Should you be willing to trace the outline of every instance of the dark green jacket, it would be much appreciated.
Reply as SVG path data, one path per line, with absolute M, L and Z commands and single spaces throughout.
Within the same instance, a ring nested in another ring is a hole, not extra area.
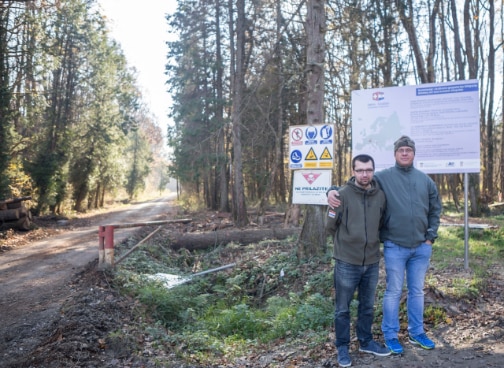
M 327 213 L 326 230 L 328 234 L 333 235 L 334 239 L 334 250 L 333 257 L 344 262 L 356 265 L 368 265 L 378 262 L 380 258 L 380 246 L 379 231 L 386 206 L 385 194 L 380 188 L 377 182 L 373 178 L 371 188 L 367 190 L 359 187 L 355 183 L 355 179 L 353 176 L 339 191 L 341 205 L 334 209 L 329 207 Z

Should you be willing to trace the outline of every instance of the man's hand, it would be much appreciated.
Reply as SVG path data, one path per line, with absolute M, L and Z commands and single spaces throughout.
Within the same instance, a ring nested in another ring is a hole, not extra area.
M 339 192 L 336 190 L 330 190 L 328 193 L 327 198 L 329 206 L 333 208 L 338 208 L 341 203 L 341 201 L 339 199 Z

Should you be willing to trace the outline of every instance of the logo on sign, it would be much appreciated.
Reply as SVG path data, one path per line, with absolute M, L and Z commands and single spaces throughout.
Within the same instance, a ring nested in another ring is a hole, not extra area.
M 384 100 L 385 96 L 384 98 L 384 92 L 374 92 L 372 95 L 372 99 L 375 101 L 379 101 Z
M 317 173 L 304 173 L 302 174 L 305 179 L 310 185 L 314 183 L 321 174 Z

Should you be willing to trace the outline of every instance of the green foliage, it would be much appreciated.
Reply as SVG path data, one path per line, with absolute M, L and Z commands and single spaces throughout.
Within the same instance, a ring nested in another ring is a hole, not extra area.
M 260 310 L 252 308 L 248 305 L 243 303 L 234 305 L 229 308 L 215 310 L 210 309 L 204 321 L 204 325 L 205 329 L 215 336 L 219 336 L 223 337 L 234 336 L 235 338 L 253 340 L 263 335 L 268 329 L 268 325 L 265 313 Z
M 9 101 L 5 87 L 0 85 L 0 100 L 3 100 L 0 103 L 0 140 L 3 144 L 0 144 L 0 199 L 5 199 L 11 197 L 11 191 L 9 187 L 11 184 L 7 175 L 2 175 L 7 171 L 11 158 L 9 151 L 10 136 L 8 127 L 6 123 L 8 120 L 8 106 L 3 105 Z M 0 73 L 2 73 L 1 69 Z M 4 80 L 3 78 L 0 79 Z
M 319 292 L 327 297 L 331 296 L 333 289 L 334 280 L 333 279 L 333 270 L 330 272 L 322 272 L 313 274 L 309 276 L 305 285 L 304 292 L 308 294 Z
M 138 296 L 139 300 L 143 303 L 152 307 L 153 317 L 163 322 L 166 327 L 173 329 L 183 329 L 187 325 L 195 322 L 197 318 L 207 307 L 209 300 L 209 295 L 200 293 L 198 288 L 187 287 L 181 288 L 174 288 L 169 292 L 163 287 L 158 285 L 142 288 Z
M 205 206 L 203 202 L 197 195 L 191 194 L 183 193 L 178 200 L 178 204 L 184 211 L 191 212 L 195 212 L 197 211 L 205 208 Z
M 1 9 L 0 10 L 0 97 L 0 183 L 0 199 L 8 198 L 11 194 L 9 188 L 10 183 L 8 178 L 5 174 L 7 171 L 11 158 L 11 147 L 12 141 L 11 126 L 10 122 L 12 118 L 12 112 L 10 107 L 12 96 L 10 81 L 9 65 L 4 58 L 12 52 L 9 48 L 6 41 L 9 37 L 7 32 L 9 23 L 8 13 Z
M 333 305 L 331 300 L 318 293 L 310 295 L 300 304 L 296 314 L 297 320 L 299 324 L 299 331 L 304 330 L 318 330 L 321 328 L 326 328 L 331 325 L 333 318 Z
M 10 189 L 9 191 L 12 197 L 16 197 L 27 196 L 32 195 L 32 182 L 30 176 L 26 175 L 23 166 L 20 162 L 15 161 L 11 161 L 9 168 L 7 177 L 8 177 L 10 185 Z M 1 196 L 0 196 L 0 198 L 6 198 Z
M 465 255 L 464 232 L 463 227 L 441 227 L 439 231 L 439 240 L 435 242 L 432 259 L 437 269 L 443 271 L 445 275 L 443 282 L 428 275 L 426 283 L 438 289 L 446 295 L 458 299 L 473 299 L 479 296 L 486 287 L 486 281 L 493 263 L 497 260 L 502 259 L 504 247 L 501 240 L 504 234 L 501 226 L 497 229 L 469 229 L 468 256 L 469 270 L 462 270 Z
M 134 70 L 130 70 L 120 46 L 111 38 L 100 10 L 87 0 L 67 0 L 55 7 L 37 3 L 19 2 L 1 7 L 0 14 L 0 49 L 2 56 L 0 64 L 0 102 L 0 198 L 21 193 L 32 196 L 37 206 L 34 213 L 59 212 L 68 211 L 72 202 L 78 211 L 102 207 L 105 195 L 113 195 L 116 190 L 124 185 L 126 173 L 131 173 L 129 163 L 137 163 L 135 175 L 129 177 L 137 179 L 132 187 L 137 192 L 141 190 L 149 162 L 146 154 L 139 160 L 129 159 L 124 135 L 135 130 L 149 136 L 142 153 L 150 152 L 162 138 L 159 131 L 152 128 L 155 124 L 146 112 L 137 114 L 142 103 Z
M 56 199 L 58 192 L 57 178 L 59 170 L 59 166 L 61 163 L 56 153 L 52 153 L 42 152 L 34 162 L 27 162 L 25 165 L 33 180 L 38 193 L 38 205 L 35 211 L 36 215 L 52 206 L 56 206 Z
M 219 335 L 229 336 L 233 335 L 238 338 L 265 342 L 288 336 L 296 336 L 307 330 L 319 331 L 328 327 L 332 323 L 333 313 L 332 302 L 319 294 L 312 295 L 304 300 L 292 292 L 288 298 L 274 296 L 268 299 L 264 308 L 253 308 L 246 304 L 238 304 L 228 309 L 222 306 L 216 311 L 210 310 L 205 327 Z
M 319 287 L 332 289 L 329 284 L 332 274 L 312 278 L 300 286 L 299 292 L 291 291 L 285 297 L 277 294 L 284 286 L 296 281 L 301 276 L 296 272 L 300 266 L 295 256 L 295 251 L 273 253 L 259 265 L 252 259 L 227 273 L 217 273 L 168 289 L 161 284 L 138 274 L 153 274 L 159 272 L 173 272 L 172 265 L 194 264 L 195 259 L 188 259 L 183 251 L 180 255 L 163 258 L 152 247 L 142 246 L 122 263 L 122 267 L 116 278 L 116 282 L 143 304 L 154 319 L 173 333 L 164 337 L 168 343 L 185 346 L 185 354 L 190 354 L 208 362 L 215 356 L 226 354 L 232 355 L 247 351 L 251 344 L 265 343 L 280 338 L 297 338 L 309 332 L 325 335 L 333 320 L 333 304 L 331 296 L 312 291 Z M 210 263 L 219 252 L 242 251 L 243 247 L 235 248 L 231 245 L 227 250 L 225 248 L 206 253 L 205 261 Z M 263 285 L 264 301 L 258 294 L 256 285 Z M 257 252 L 271 244 L 256 245 Z M 279 277 L 282 268 L 285 273 L 284 279 Z
M 152 160 L 152 154 L 147 141 L 141 132 L 137 130 L 131 133 L 132 136 L 130 140 L 130 148 L 127 150 L 128 154 L 131 158 L 131 164 L 129 174 L 127 177 L 126 190 L 129 196 L 130 200 L 137 197 L 145 188 L 145 180 L 150 171 L 149 165 Z
M 443 214 L 452 217 L 459 218 L 463 219 L 463 212 L 457 209 L 454 202 L 452 201 L 443 201 Z
M 144 277 L 139 277 L 130 272 L 122 272 L 118 277 L 117 281 L 121 283 L 123 288 L 134 295 L 147 309 L 157 321 L 168 328 L 182 331 L 203 316 L 206 310 L 214 301 L 211 295 L 203 292 L 205 285 L 204 283 L 193 283 L 177 287 L 168 290 L 161 282 L 151 280 Z
M 484 289 L 485 283 L 481 277 L 476 276 L 472 276 L 468 278 L 455 278 L 447 285 L 445 289 L 446 293 L 456 298 L 461 299 L 473 299 L 480 295 L 480 294 Z
M 435 306 L 429 305 L 424 310 L 424 322 L 427 323 L 431 324 L 435 327 L 439 326 L 441 324 L 449 322 L 449 320 L 446 312 L 443 308 Z

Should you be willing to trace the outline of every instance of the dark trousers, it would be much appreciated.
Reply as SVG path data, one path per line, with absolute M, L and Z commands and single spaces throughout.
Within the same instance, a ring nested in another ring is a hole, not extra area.
M 351 264 L 336 260 L 334 271 L 334 281 L 336 300 L 334 321 L 335 319 L 336 346 L 349 345 L 350 341 L 350 304 L 353 299 L 355 291 L 358 290 L 358 312 L 356 328 L 356 333 L 360 344 L 364 346 L 372 340 L 372 325 L 374 318 L 374 308 L 375 294 L 379 273 L 379 262 L 370 265 L 360 266 Z

